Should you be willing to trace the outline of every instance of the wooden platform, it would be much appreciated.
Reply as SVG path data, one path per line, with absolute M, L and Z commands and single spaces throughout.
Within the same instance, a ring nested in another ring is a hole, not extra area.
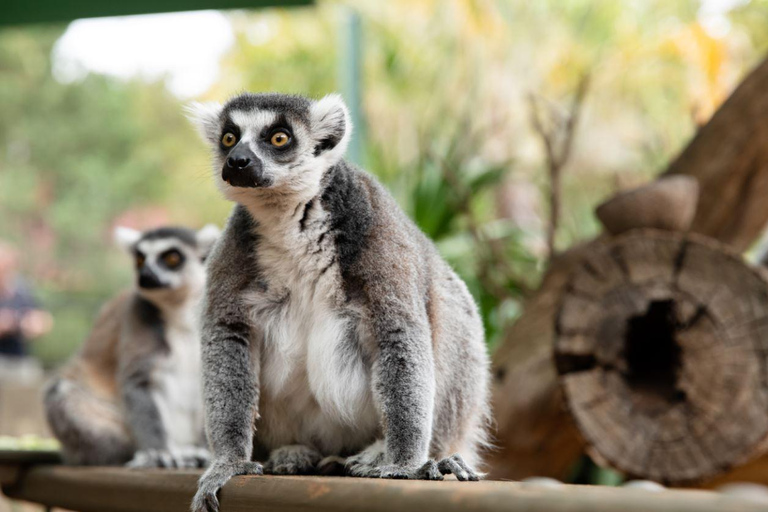
M 766 506 L 707 491 L 672 490 L 656 492 L 633 489 L 586 486 L 567 486 L 546 488 L 511 482 L 430 482 L 324 477 L 247 476 L 233 478 L 220 493 L 222 512 L 313 511 L 434 511 L 587 512 L 615 511 L 628 512 L 749 512 L 766 511 Z M 84 512 L 187 512 L 201 471 L 161 470 L 131 470 L 123 468 L 90 468 L 53 465 L 26 465 L 8 461 L 0 465 L 0 484 L 4 493 L 11 498 Z

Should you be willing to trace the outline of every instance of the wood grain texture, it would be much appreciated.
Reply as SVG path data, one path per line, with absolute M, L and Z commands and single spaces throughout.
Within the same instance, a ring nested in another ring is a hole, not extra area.
M 225 486 L 221 493 L 221 512 L 324 511 L 436 511 L 583 512 L 620 511 L 625 512 L 755 512 L 765 510 L 765 506 L 710 492 L 700 491 L 675 491 L 649 492 L 635 489 L 577 486 L 565 486 L 558 488 L 541 488 L 513 482 L 433 482 L 321 477 L 237 476 Z M 39 466 L 29 469 L 14 487 L 4 487 L 4 493 L 14 498 L 85 512 L 187 512 L 200 471 L 132 470 L 121 468 L 81 468 L 58 466 Z

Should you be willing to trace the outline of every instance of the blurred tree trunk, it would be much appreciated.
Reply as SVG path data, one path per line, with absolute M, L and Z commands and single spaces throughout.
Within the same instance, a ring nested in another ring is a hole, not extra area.
M 667 174 L 683 174 L 696 177 L 700 185 L 700 200 L 693 227 L 693 231 L 729 244 L 738 251 L 745 251 L 762 232 L 768 220 L 768 58 L 754 70 L 746 78 L 668 168 Z
M 568 250 L 552 261 L 540 289 L 530 299 L 521 318 L 507 330 L 503 341 L 493 358 L 494 383 L 493 398 L 499 448 L 491 457 L 491 477 L 517 479 L 538 475 L 563 479 L 584 451 L 585 443 L 565 406 L 553 357 L 557 311 L 572 271 L 599 240 L 594 240 Z M 768 219 L 768 60 L 765 60 L 746 78 L 669 167 L 666 173 L 689 175 L 697 178 L 700 186 L 700 199 L 692 230 L 727 244 L 740 252 L 749 247 L 761 233 Z

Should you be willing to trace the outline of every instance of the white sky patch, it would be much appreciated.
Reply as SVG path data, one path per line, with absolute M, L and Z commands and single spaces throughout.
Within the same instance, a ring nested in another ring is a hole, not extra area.
M 713 37 L 725 37 L 731 29 L 731 23 L 727 16 L 730 11 L 745 4 L 749 3 L 749 0 L 701 0 L 701 2 L 697 17 L 704 29 Z
M 90 72 L 98 73 L 128 79 L 136 77 L 153 80 L 166 76 L 169 89 L 179 97 L 188 98 L 202 94 L 215 83 L 219 75 L 219 61 L 235 40 L 233 28 L 227 17 L 218 11 L 197 11 L 191 12 L 87 19 L 77 20 L 71 23 L 64 34 L 57 42 L 53 51 L 53 72 L 57 80 L 64 82 L 74 82 L 82 79 Z

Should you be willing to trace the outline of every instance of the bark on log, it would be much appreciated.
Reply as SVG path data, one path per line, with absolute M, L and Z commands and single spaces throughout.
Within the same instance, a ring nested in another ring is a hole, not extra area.
M 570 274 L 589 250 L 600 243 L 599 239 L 566 251 L 551 263 L 540 289 L 529 301 L 521 318 L 507 330 L 503 342 L 493 356 L 494 382 L 493 398 L 499 449 L 490 455 L 491 477 L 519 479 L 536 474 L 564 479 L 586 446 L 570 415 L 562 405 L 564 399 L 557 381 L 552 349 L 555 338 L 555 315 Z M 768 59 L 751 73 L 667 170 L 667 174 L 682 174 L 698 178 L 700 193 L 699 205 L 692 230 L 730 244 L 738 251 L 744 250 L 758 237 L 768 219 L 768 145 L 763 143 L 768 139 Z

